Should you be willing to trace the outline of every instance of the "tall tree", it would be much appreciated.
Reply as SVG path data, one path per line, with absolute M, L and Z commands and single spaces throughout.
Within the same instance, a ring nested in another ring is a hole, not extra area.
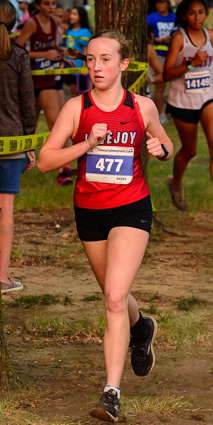
M 131 41 L 132 45 L 132 52 L 134 60 L 140 62 L 147 62 L 147 0 L 95 0 L 95 14 L 96 32 L 106 29 L 107 30 L 113 29 L 125 35 L 127 39 Z M 125 88 L 129 88 L 136 80 L 140 76 L 141 72 L 125 72 L 123 76 L 123 84 Z M 146 147 L 144 142 L 142 155 L 143 161 L 143 171 L 146 179 L 147 170 L 146 163 L 147 165 L 146 156 Z M 137 93 L 145 95 L 146 84 Z
M 4 394 L 16 386 L 16 378 L 11 364 L 9 359 L 9 355 L 5 342 L 4 332 L 3 321 L 2 309 L 1 296 L 1 290 L 0 292 L 0 396 Z

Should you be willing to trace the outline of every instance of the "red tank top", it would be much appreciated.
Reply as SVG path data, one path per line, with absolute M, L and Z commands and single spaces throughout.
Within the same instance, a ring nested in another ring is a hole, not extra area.
M 56 29 L 56 25 L 54 20 L 51 16 L 50 19 L 51 27 L 51 31 L 48 35 L 44 32 L 36 16 L 33 16 L 32 19 L 34 19 L 37 25 L 37 29 L 36 33 L 31 36 L 30 41 L 31 46 L 30 51 L 33 52 L 39 51 L 40 52 L 44 52 L 53 49 L 55 45 Z M 34 88 L 41 88 L 55 86 L 55 75 L 42 75 L 40 76 L 33 76 L 33 80 Z M 51 60 L 39 58 L 40 59 L 31 59 L 31 69 L 34 70 L 53 69 L 53 64 Z
M 98 156 L 95 149 L 94 155 L 86 154 L 78 159 L 78 173 L 74 195 L 74 202 L 76 206 L 84 208 L 97 209 L 106 209 L 120 206 L 135 202 L 149 195 L 150 192 L 143 176 L 141 157 L 142 142 L 144 134 L 144 125 L 142 117 L 139 111 L 139 106 L 134 95 L 124 89 L 124 94 L 121 103 L 116 110 L 109 112 L 101 111 L 93 101 L 90 91 L 82 94 L 82 108 L 79 125 L 76 135 L 72 140 L 74 144 L 82 142 L 87 139 L 91 131 L 92 126 L 96 123 L 106 123 L 108 128 L 111 132 L 100 146 L 98 144 Z M 125 176 L 122 170 L 123 165 L 126 161 L 126 154 L 128 157 L 127 162 L 130 166 L 127 166 L 129 175 Z M 126 179 L 131 181 L 127 184 L 108 183 L 109 180 L 117 179 L 118 182 Z M 96 181 L 88 181 L 88 176 L 95 176 Z M 104 178 L 101 173 L 105 173 Z M 131 161 L 132 163 L 132 171 L 131 171 Z M 100 177 L 101 181 L 97 181 Z M 106 182 L 102 181 L 106 178 Z

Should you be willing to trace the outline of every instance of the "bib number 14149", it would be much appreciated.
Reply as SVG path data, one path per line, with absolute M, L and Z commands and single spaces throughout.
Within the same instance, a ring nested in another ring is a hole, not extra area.
M 100 182 L 120 184 L 127 184 L 131 182 L 133 177 L 133 166 L 134 148 L 130 147 L 122 147 L 102 146 L 98 146 L 88 152 L 87 151 L 86 166 L 86 181 Z
M 206 71 L 196 72 L 187 72 L 185 75 L 185 92 L 187 93 L 194 94 L 203 93 L 209 91 L 210 85 L 210 74 L 209 70 L 204 70 Z

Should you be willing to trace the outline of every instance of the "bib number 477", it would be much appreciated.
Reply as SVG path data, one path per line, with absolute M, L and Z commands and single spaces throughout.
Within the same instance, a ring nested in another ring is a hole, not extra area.
M 116 165 L 115 170 L 115 172 L 119 173 L 120 170 L 123 163 L 123 159 L 116 159 L 100 158 L 97 163 L 96 166 L 96 168 L 100 170 L 102 173 L 105 169 L 106 172 L 110 172 L 112 168 L 113 164 L 115 164 Z

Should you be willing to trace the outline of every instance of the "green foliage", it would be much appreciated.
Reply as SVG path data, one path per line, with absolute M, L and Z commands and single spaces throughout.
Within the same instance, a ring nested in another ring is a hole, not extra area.
M 72 305 L 73 303 L 73 299 L 66 295 L 67 296 L 65 296 L 63 301 L 64 305 L 68 305 L 68 304 Z
M 91 296 L 84 296 L 83 301 L 86 302 L 97 301 L 101 301 L 102 299 L 103 298 L 98 295 L 93 295 Z
M 195 305 L 205 304 L 208 302 L 205 300 L 201 300 L 200 298 L 192 296 L 193 297 L 187 298 L 180 298 L 177 304 L 178 309 L 182 310 L 186 310 L 187 311 L 192 309 Z
M 28 309 L 38 304 L 42 304 L 46 305 L 58 303 L 59 301 L 59 295 L 43 294 L 37 296 L 33 295 L 27 296 L 28 295 L 17 297 L 14 302 L 4 302 L 4 304 L 10 307 L 17 307 L 21 305 L 23 308 Z

